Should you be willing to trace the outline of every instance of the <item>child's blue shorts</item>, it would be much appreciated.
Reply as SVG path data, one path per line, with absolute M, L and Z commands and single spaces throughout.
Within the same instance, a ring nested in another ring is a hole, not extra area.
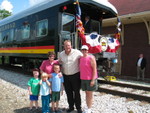
M 37 101 L 38 100 L 38 96 L 36 95 L 30 95 L 30 100 L 33 101 Z

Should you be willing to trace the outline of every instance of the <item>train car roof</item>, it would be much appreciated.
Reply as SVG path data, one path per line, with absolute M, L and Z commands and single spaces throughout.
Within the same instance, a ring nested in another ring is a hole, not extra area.
M 1 26 L 14 21 L 21 18 L 28 16 L 35 13 L 46 9 L 66 2 L 77 1 L 75 0 L 47 0 L 47 1 L 40 3 L 29 8 L 21 12 L 19 12 L 19 13 L 8 17 L 0 21 L 0 26 Z M 118 13 L 116 9 L 111 3 L 106 0 L 79 0 L 79 2 L 84 3 L 92 3 L 105 9 L 110 10 L 114 15 L 118 15 L 116 14 Z

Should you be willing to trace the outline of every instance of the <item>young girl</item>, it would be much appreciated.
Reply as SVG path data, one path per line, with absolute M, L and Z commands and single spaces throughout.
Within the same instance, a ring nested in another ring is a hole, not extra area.
M 60 66 L 58 64 L 54 64 L 54 73 L 51 73 L 51 78 L 48 80 L 51 81 L 52 89 L 52 99 L 51 97 L 52 105 L 52 112 L 57 112 L 58 111 L 58 107 L 60 98 L 60 92 L 62 91 L 63 93 L 63 89 L 61 88 L 63 88 L 63 84 L 64 80 L 62 74 L 60 72 Z
M 38 107 L 38 97 L 40 88 L 39 81 L 40 81 L 38 77 L 39 77 L 39 70 L 37 69 L 33 69 L 33 76 L 28 82 L 28 89 L 30 97 L 30 109 L 34 108 L 33 107 L 33 103 L 34 103 L 37 110 Z
M 50 82 L 48 80 L 48 74 L 43 72 L 41 76 L 41 79 L 39 85 L 40 83 L 40 93 L 42 101 L 42 113 L 50 113 L 49 102 L 50 104 Z

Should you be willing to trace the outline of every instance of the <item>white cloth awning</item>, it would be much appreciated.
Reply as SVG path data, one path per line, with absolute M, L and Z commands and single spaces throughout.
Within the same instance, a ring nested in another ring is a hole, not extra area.
M 113 14 L 114 12 L 117 16 L 118 13 L 116 8 L 107 0 L 77 0 L 80 2 L 92 3 L 96 2 L 95 3 L 97 6 L 105 8 L 109 10 L 109 11 L 113 11 Z
M 94 1 L 100 4 L 104 5 L 104 6 L 109 8 L 117 14 L 118 14 L 117 9 L 107 0 L 91 0 Z

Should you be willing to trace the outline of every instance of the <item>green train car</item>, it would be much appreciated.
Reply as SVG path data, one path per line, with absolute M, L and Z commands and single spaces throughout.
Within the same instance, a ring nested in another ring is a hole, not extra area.
M 24 11 L 0 21 L 0 53 L 1 63 L 3 64 L 7 63 L 12 64 L 21 64 L 24 69 L 28 69 L 30 68 L 39 66 L 42 60 L 47 58 L 47 53 L 50 51 L 55 51 L 56 53 L 57 54 L 63 50 L 63 41 L 67 39 L 71 39 L 73 46 L 73 48 L 79 48 L 80 46 L 80 40 L 78 36 L 77 35 L 75 24 L 76 7 L 74 3 L 77 0 L 49 0 L 25 10 Z M 82 13 L 82 15 L 81 19 L 84 20 L 85 16 L 87 15 L 91 17 L 94 30 L 100 34 L 102 29 L 101 30 L 102 22 L 102 18 L 105 19 L 115 17 L 117 16 L 117 11 L 114 6 L 107 1 L 105 0 L 79 0 L 80 5 Z

